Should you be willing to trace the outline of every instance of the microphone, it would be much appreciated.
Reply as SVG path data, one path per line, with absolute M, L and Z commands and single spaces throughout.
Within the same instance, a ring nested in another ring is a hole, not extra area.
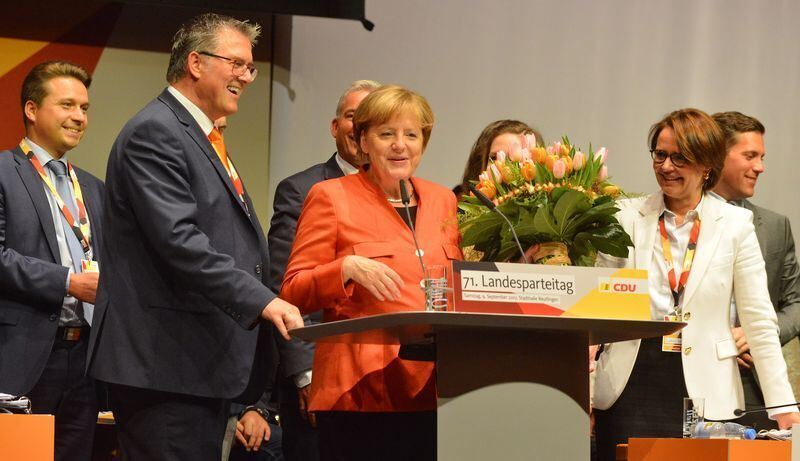
M 427 270 L 422 257 L 422 252 L 419 247 L 415 230 L 413 221 L 409 209 L 410 198 L 405 184 L 405 180 L 401 179 L 399 182 L 399 186 L 401 195 L 401 200 L 404 206 L 409 225 L 412 232 L 412 236 L 423 273 L 423 278 L 425 278 L 427 274 Z
M 508 223 L 509 227 L 524 261 L 526 265 L 529 261 L 518 238 L 517 234 L 511 222 L 497 207 L 494 203 L 474 186 L 474 184 L 468 182 L 467 185 L 470 191 L 486 206 L 492 211 L 493 211 L 499 215 Z
M 778 405 L 766 407 L 760 407 L 748 410 L 738 409 L 733 410 L 734 415 L 738 417 L 748 413 L 759 412 L 771 409 L 779 408 L 789 406 L 796 405 L 800 405 L 800 402 L 791 403 L 782 405 Z

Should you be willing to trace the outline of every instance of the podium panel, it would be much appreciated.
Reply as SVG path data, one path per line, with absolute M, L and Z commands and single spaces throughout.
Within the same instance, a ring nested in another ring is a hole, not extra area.
M 453 312 L 398 312 L 319 324 L 289 331 L 291 335 L 309 341 L 374 344 L 428 345 L 435 353 L 438 400 L 437 405 L 438 460 L 443 461 L 460 461 L 496 459 L 511 460 L 589 460 L 589 422 L 588 345 L 593 344 L 659 336 L 679 330 L 685 323 L 668 322 Z
M 0 460 L 7 461 L 54 461 L 54 415 L 0 414 Z
M 756 440 L 700 439 L 637 438 L 630 438 L 628 446 L 628 461 L 664 461 L 687 460 L 720 461 L 754 461 L 759 460 L 782 461 L 791 461 L 791 441 Z

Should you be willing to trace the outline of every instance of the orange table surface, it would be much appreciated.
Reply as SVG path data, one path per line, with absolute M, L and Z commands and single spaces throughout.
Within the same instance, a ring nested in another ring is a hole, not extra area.
M 54 415 L 32 415 L 0 414 L 0 460 L 7 461 L 54 461 Z
M 646 438 L 630 438 L 628 446 L 628 461 L 694 461 L 791 461 L 791 441 L 755 440 L 709 439 Z

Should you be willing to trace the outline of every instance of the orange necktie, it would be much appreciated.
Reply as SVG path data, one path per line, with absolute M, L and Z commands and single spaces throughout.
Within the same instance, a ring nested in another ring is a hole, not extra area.
M 222 134 L 215 126 L 209 134 L 208 138 L 226 170 L 229 170 L 229 166 L 227 153 Z

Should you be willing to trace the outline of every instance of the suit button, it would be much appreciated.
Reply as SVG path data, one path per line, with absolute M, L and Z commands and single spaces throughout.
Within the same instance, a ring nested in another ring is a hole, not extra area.
M 690 312 L 686 312 L 683 316 L 683 320 L 685 321 L 689 321 L 691 317 L 691 313 Z
M 259 275 L 262 273 L 262 268 L 261 264 L 257 264 L 255 267 L 255 273 Z
M 49 321 L 56 321 L 58 318 L 59 317 L 55 314 L 51 314 L 49 317 Z
M 690 346 L 688 346 L 684 348 L 684 354 L 688 356 L 691 352 L 692 351 L 692 347 Z

